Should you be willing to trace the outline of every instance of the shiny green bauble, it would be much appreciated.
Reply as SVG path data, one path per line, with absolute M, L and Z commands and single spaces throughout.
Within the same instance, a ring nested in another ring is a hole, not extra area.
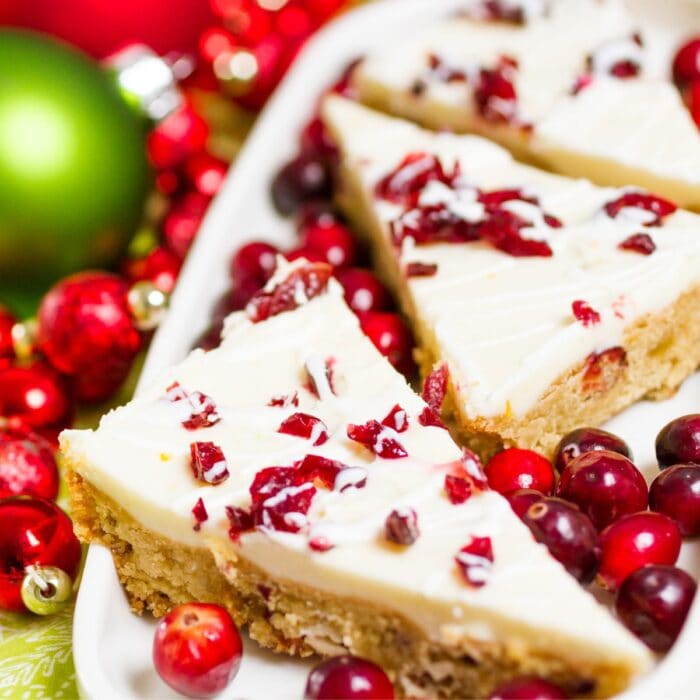
M 125 103 L 107 73 L 81 53 L 36 34 L 0 29 L 0 288 L 17 290 L 42 287 L 69 273 L 83 268 L 109 266 L 122 254 L 141 217 L 148 186 L 149 175 L 144 143 L 144 123 Z

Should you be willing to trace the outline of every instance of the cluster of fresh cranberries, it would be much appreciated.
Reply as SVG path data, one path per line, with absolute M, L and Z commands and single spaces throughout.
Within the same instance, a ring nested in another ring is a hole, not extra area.
M 696 37 L 686 42 L 678 51 L 673 60 L 672 70 L 674 80 L 682 94 L 694 121 L 700 128 L 700 38 Z
M 554 465 L 534 451 L 510 448 L 495 455 L 485 468 L 490 487 L 506 496 L 516 514 L 527 524 L 536 539 L 546 545 L 554 557 L 584 585 L 596 579 L 602 586 L 616 594 L 615 606 L 620 619 L 655 652 L 667 651 L 678 636 L 695 594 L 696 583 L 686 572 L 674 566 L 679 555 L 682 537 L 700 536 L 700 413 L 675 419 L 660 431 L 656 443 L 656 452 L 661 471 L 648 488 L 643 476 L 632 462 L 630 448 L 618 437 L 600 429 L 584 428 L 573 431 L 562 439 L 555 453 Z
M 317 115 L 304 128 L 300 143 L 300 154 L 279 170 L 271 185 L 271 197 L 276 208 L 282 215 L 295 217 L 299 243 L 292 250 L 282 251 L 267 242 L 255 241 L 245 244 L 234 253 L 230 266 L 231 287 L 221 298 L 214 309 L 211 327 L 199 341 L 199 346 L 208 349 L 218 344 L 224 318 L 231 312 L 243 309 L 273 275 L 277 255 L 283 255 L 290 261 L 300 258 L 330 264 L 335 277 L 344 289 L 346 302 L 359 317 L 363 331 L 398 370 L 409 376 L 415 371 L 412 355 L 413 339 L 409 329 L 395 310 L 389 293 L 373 273 L 363 265 L 367 259 L 366 254 L 352 230 L 333 206 L 331 202 L 335 149 Z M 331 89 L 347 95 L 349 91 L 346 77 Z

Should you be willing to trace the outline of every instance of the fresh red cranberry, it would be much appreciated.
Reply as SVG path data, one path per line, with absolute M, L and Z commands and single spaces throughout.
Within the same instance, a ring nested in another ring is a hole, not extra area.
M 542 499 L 544 495 L 540 492 L 533 489 L 525 488 L 507 492 L 503 494 L 506 499 L 517 516 L 522 520 L 530 506 Z
M 519 489 L 533 489 L 547 495 L 553 492 L 555 480 L 554 471 L 550 462 L 540 454 L 531 450 L 516 448 L 508 448 L 496 454 L 488 463 L 485 469 L 489 485 L 492 489 L 502 494 Z
M 252 241 L 239 248 L 232 257 L 230 265 L 230 277 L 235 286 L 256 286 L 256 291 L 264 286 L 273 274 L 276 266 L 276 257 L 279 252 L 277 248 L 270 244 L 262 241 Z
M 81 546 L 73 531 L 73 525 L 69 517 L 54 503 L 43 498 L 9 497 L 0 500 L 0 609 L 11 610 L 19 612 L 25 610 L 20 591 L 26 567 L 32 565 L 56 566 L 64 570 L 71 578 L 75 578 L 81 557 Z
M 655 446 L 658 463 L 662 469 L 678 464 L 691 463 L 700 464 L 700 414 L 690 414 L 675 419 L 662 428 L 657 437 Z
M 148 136 L 147 147 L 149 159 L 156 168 L 160 169 L 178 167 L 189 157 L 205 149 L 209 133 L 207 122 L 203 119 L 191 105 L 187 104 L 166 118 L 154 128 Z
M 122 271 L 131 282 L 148 281 L 152 283 L 159 289 L 165 293 L 170 294 L 174 289 L 182 263 L 181 258 L 174 252 L 162 246 L 157 246 L 149 253 L 143 257 L 127 260 L 122 267 Z
M 546 680 L 534 677 L 519 677 L 501 685 L 491 693 L 488 700 L 566 700 L 569 696 L 563 689 Z
M 536 540 L 547 546 L 550 554 L 562 564 L 570 574 L 583 584 L 588 583 L 595 577 L 599 563 L 599 537 L 589 518 L 574 505 L 559 498 L 545 497 L 532 504 L 526 512 L 523 520 L 530 529 Z
M 295 212 L 302 203 L 310 200 L 327 198 L 331 196 L 332 178 L 328 166 L 324 160 L 311 153 L 305 153 L 298 156 L 281 168 L 275 177 L 271 185 L 272 200 L 277 211 L 285 217 Z
M 316 116 L 308 122 L 301 133 L 300 142 L 302 152 L 309 154 L 314 154 L 318 157 L 331 160 L 337 157 L 337 147 L 325 126 L 323 120 L 318 116 Z
M 165 683 L 178 692 L 190 697 L 209 698 L 224 690 L 237 674 L 243 653 L 242 641 L 238 630 L 229 613 L 221 606 L 209 603 L 188 603 L 176 607 L 158 622 L 154 638 L 152 655 L 156 670 Z
M 368 660 L 348 655 L 330 658 L 320 663 L 309 674 L 304 695 L 305 700 L 336 700 L 340 698 L 351 700 L 392 700 L 394 696 L 393 685 L 384 671 L 378 666 Z
M 193 188 L 198 192 L 208 197 L 212 197 L 220 190 L 223 183 L 229 166 L 228 162 L 206 152 L 201 152 L 190 157 L 185 165 L 184 171 Z
M 412 354 L 413 346 L 413 338 L 409 329 L 397 314 L 384 312 L 367 312 L 360 315 L 360 323 L 363 331 L 370 339 L 381 354 L 385 356 L 396 369 L 405 375 L 411 377 L 415 372 L 415 365 Z
M 696 126 L 700 129 L 700 81 L 693 83 L 688 92 L 686 100 L 692 118 Z
M 679 464 L 664 470 L 654 479 L 650 488 L 649 498 L 650 508 L 655 511 L 662 513 L 674 519 L 678 526 L 682 535 L 686 537 L 694 537 L 700 535 L 700 465 L 689 465 Z
M 349 228 L 338 222 L 327 223 L 319 222 L 307 226 L 301 231 L 302 246 L 318 254 L 322 260 L 336 267 L 345 267 L 353 265 L 358 256 L 358 248 L 356 240 Z
M 680 87 L 685 87 L 700 80 L 700 38 L 692 38 L 679 48 L 673 60 L 673 74 L 674 80 Z
M 616 612 L 624 624 L 652 650 L 658 652 L 665 652 L 669 650 L 680 633 L 695 596 L 697 585 L 691 576 L 681 569 L 671 566 L 649 565 L 637 570 L 625 579 L 617 593 L 615 603 Z
M 57 497 L 59 482 L 58 471 L 52 447 L 46 440 L 36 433 L 20 431 L 0 430 L 0 498 L 17 495 L 37 496 L 52 500 Z
M 303 259 L 310 262 L 322 262 L 326 263 L 327 261 L 321 253 L 317 251 L 304 246 L 299 246 L 285 253 L 285 259 L 289 262 L 293 262 L 296 260 Z
M 171 208 L 164 218 L 162 227 L 164 240 L 168 248 L 177 254 L 181 259 L 185 257 L 198 231 L 211 199 L 196 192 L 188 192 L 172 204 Z
M 275 315 L 296 309 L 302 304 L 325 292 L 332 273 L 332 267 L 325 263 L 316 262 L 307 264 L 292 271 L 286 279 L 282 281 L 271 291 L 260 291 L 251 300 L 246 308 L 249 318 L 255 323 L 263 321 Z
M 656 246 L 652 238 L 646 233 L 638 233 L 630 236 L 623 240 L 618 246 L 619 249 L 633 252 L 644 255 L 650 255 L 656 250 Z
M 16 322 L 16 318 L 4 307 L 0 304 L 0 361 L 11 359 L 15 357 L 12 335 L 11 331 Z
M 648 564 L 674 565 L 680 552 L 681 538 L 677 525 L 668 517 L 659 513 L 643 512 L 625 516 L 608 526 L 601 534 L 601 560 L 599 572 L 599 578 L 608 589 L 615 590 L 630 573 Z
M 597 428 L 583 427 L 572 431 L 563 437 L 555 450 L 554 463 L 558 472 L 562 472 L 571 460 L 586 452 L 605 450 L 619 453 L 631 460 L 633 456 L 628 445 L 619 437 L 609 432 Z
M 570 461 L 561 475 L 557 489 L 557 495 L 577 505 L 589 516 L 596 527 L 600 530 L 624 515 L 647 509 L 648 488 L 643 476 L 631 461 L 619 453 L 602 450 L 587 452 Z

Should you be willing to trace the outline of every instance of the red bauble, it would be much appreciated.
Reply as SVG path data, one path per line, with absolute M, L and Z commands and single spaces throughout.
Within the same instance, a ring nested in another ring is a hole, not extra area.
M 4 307 L 0 305 L 0 367 L 7 360 L 14 358 L 14 349 L 11 331 L 16 321 L 15 317 Z
M 131 316 L 127 300 L 128 284 L 120 278 L 108 273 L 88 271 L 68 277 L 54 286 L 44 298 L 39 309 L 39 347 L 54 367 L 69 376 L 74 394 L 79 399 L 93 401 L 105 399 L 113 394 L 129 373 L 133 360 L 141 347 L 142 340 Z
M 53 500 L 57 497 L 59 482 L 58 471 L 52 447 L 46 440 L 36 433 L 3 429 L 0 433 L 0 498 L 22 495 L 37 496 Z
M 182 262 L 179 256 L 174 252 L 162 246 L 158 246 L 145 256 L 141 258 L 127 260 L 123 266 L 123 272 L 132 282 L 143 281 L 150 281 L 159 289 L 167 294 L 172 292 L 175 286 Z
M 96 58 L 102 58 L 130 43 L 145 43 L 161 56 L 170 53 L 194 53 L 200 34 L 215 20 L 207 0 L 121 0 L 117 2 L 105 2 L 101 0 L 62 0 L 58 2 L 46 2 L 42 0 L 24 0 L 8 12 L 0 11 L 0 19 L 53 35 L 79 47 Z
M 77 571 L 81 556 L 81 547 L 73 531 L 71 520 L 60 508 L 50 501 L 38 498 L 13 497 L 0 500 L 0 608 L 19 612 L 24 610 L 20 590 L 26 567 L 35 564 L 59 567 L 73 579 Z
M 11 428 L 18 429 L 25 428 L 32 429 L 54 440 L 58 432 L 70 423 L 73 413 L 73 408 L 64 382 L 57 372 L 44 362 L 36 362 L 28 366 L 11 366 L 0 369 L 0 414 L 7 422 Z

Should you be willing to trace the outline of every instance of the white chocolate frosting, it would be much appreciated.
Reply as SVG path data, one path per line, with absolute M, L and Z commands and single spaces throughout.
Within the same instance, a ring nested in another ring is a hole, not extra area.
M 96 431 L 65 431 L 60 442 L 73 467 L 150 529 L 188 545 L 222 544 L 275 577 L 343 596 L 351 596 L 399 613 L 420 627 L 431 638 L 469 650 L 469 639 L 540 649 L 577 663 L 615 661 L 637 674 L 649 668 L 651 655 L 555 562 L 496 493 L 478 491 L 462 505 L 453 505 L 442 490 L 446 466 L 461 456 L 445 429 L 421 426 L 416 419 L 425 406 L 361 332 L 356 318 L 344 304 L 340 287 L 332 280 L 327 292 L 295 309 L 253 325 L 242 312 L 230 316 L 222 346 L 209 352 L 196 351 L 129 404 L 106 415 Z M 324 455 L 354 467 L 332 491 L 319 488 L 306 515 L 299 518 L 300 532 L 282 532 L 263 526 L 230 541 L 224 506 L 249 506 L 249 485 L 261 467 L 291 465 L 309 453 Z M 409 455 L 400 459 L 384 459 L 346 437 L 347 424 L 383 418 L 397 402 L 407 412 L 408 429 L 395 435 Z M 213 426 L 187 432 L 181 425 L 182 413 L 163 396 L 174 379 L 189 391 L 199 390 L 213 399 L 221 420 Z M 483 588 L 472 587 L 462 578 L 453 560 L 472 535 L 491 537 L 495 561 Z M 222 448 L 230 476 L 216 486 L 196 481 L 189 465 L 189 444 L 194 440 L 212 441 Z M 309 440 L 276 432 L 281 422 L 297 409 L 323 419 L 331 438 L 315 448 Z M 392 510 L 410 508 L 417 513 L 420 535 L 412 545 L 396 546 L 384 540 L 384 520 Z M 320 399 L 305 388 L 305 364 L 316 366 L 333 357 L 333 392 L 319 390 Z M 298 392 L 299 407 L 268 407 L 271 397 Z M 191 509 L 201 497 L 210 518 L 195 532 Z M 314 552 L 308 540 L 322 536 L 335 545 L 330 551 Z
M 384 93 L 383 103 L 396 115 L 414 118 L 430 126 L 477 132 L 494 137 L 564 174 L 588 177 L 603 184 L 636 183 L 676 198 L 683 205 L 700 207 L 700 136 L 676 88 L 669 82 L 670 62 L 667 37 L 618 0 L 550 0 L 547 12 L 524 2 L 526 22 L 518 24 L 453 16 L 425 29 L 421 36 L 413 36 L 369 56 L 356 70 L 361 97 Z M 480 68 L 493 68 L 504 54 L 518 62 L 512 74 L 518 104 L 511 124 L 491 122 L 479 115 L 474 98 Z M 450 81 L 428 67 L 428 56 L 438 56 L 450 69 L 463 72 L 467 79 Z M 611 65 L 628 58 L 639 65 L 638 75 L 621 79 L 610 74 Z M 581 76 L 590 75 L 591 83 L 574 95 L 571 90 Z M 411 94 L 417 80 L 421 85 L 420 94 Z M 634 41 L 635 32 L 642 40 L 641 46 Z
M 403 270 L 411 261 L 437 265 L 436 275 L 405 279 L 418 325 L 433 335 L 442 358 L 446 361 L 465 416 L 525 415 L 554 381 L 593 354 L 621 345 L 625 328 L 643 315 L 663 309 L 700 281 L 700 217 L 681 210 L 665 218 L 660 226 L 647 226 L 649 212 L 626 207 L 615 219 L 603 212 L 603 205 L 618 198 L 623 191 L 596 187 L 588 182 L 556 176 L 516 162 L 504 149 L 480 137 L 430 133 L 402 120 L 390 118 L 341 98 L 330 98 L 325 102 L 324 118 L 340 145 L 345 166 L 358 177 L 366 196 L 365 206 L 390 247 L 390 224 L 401 215 L 401 207 L 376 197 L 376 184 L 395 169 L 407 154 L 420 151 L 438 156 L 447 170 L 459 161 L 466 189 L 455 192 L 435 181 L 423 190 L 420 201 L 431 203 L 443 198 L 454 213 L 469 221 L 481 215 L 468 186 L 486 191 L 517 188 L 537 197 L 542 208 L 518 200 L 504 205 L 535 223 L 521 232 L 528 238 L 547 241 L 552 250 L 552 257 L 514 257 L 482 242 L 413 245 L 410 237 L 391 252 Z M 650 256 L 617 248 L 622 241 L 641 231 L 650 236 L 657 248 Z M 600 314 L 600 321 L 587 326 L 573 316 L 573 301 L 585 301 Z M 557 217 L 564 226 L 552 229 L 541 221 L 542 210 Z

